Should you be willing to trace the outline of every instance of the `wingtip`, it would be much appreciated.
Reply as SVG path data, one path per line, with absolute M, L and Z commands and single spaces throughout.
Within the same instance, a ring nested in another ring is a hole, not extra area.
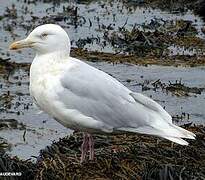
M 176 137 L 164 137 L 164 138 L 176 143 L 181 145 L 185 145 L 186 146 L 190 144 L 186 141 L 180 138 Z

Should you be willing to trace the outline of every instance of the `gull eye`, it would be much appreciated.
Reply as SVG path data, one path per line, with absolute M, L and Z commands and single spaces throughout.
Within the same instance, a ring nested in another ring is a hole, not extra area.
M 41 33 L 41 37 L 42 39 L 47 37 L 49 35 L 47 33 L 43 33 L 42 35 Z

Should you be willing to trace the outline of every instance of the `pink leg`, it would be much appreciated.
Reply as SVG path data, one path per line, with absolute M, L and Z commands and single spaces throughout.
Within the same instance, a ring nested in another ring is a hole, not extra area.
M 89 137 L 87 133 L 83 133 L 83 142 L 81 146 L 81 161 L 80 159 L 81 164 L 85 159 L 87 151 L 88 153 L 89 147 Z
M 94 160 L 94 142 L 93 138 L 91 134 L 88 134 L 89 142 L 89 158 L 90 160 Z

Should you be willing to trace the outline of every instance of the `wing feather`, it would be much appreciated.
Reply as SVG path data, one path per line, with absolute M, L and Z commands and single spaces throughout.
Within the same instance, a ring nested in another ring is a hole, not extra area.
M 134 93 L 115 79 L 109 75 L 85 63 L 75 59 L 72 60 L 76 63 L 74 67 L 68 71 L 65 71 L 60 81 L 61 84 L 64 90 L 59 93 L 58 92 L 59 100 L 63 102 L 66 108 L 71 109 L 75 109 L 82 113 L 83 115 L 94 118 L 94 119 L 102 122 L 116 129 L 129 127 L 134 128 L 149 125 L 155 122 L 156 116 L 162 116 L 170 121 L 172 119 L 169 115 L 160 105 L 149 98 L 137 93 Z

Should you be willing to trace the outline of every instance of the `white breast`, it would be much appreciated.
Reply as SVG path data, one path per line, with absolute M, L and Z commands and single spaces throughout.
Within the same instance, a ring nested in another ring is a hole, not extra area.
M 68 114 L 72 114 L 76 112 L 66 112 L 69 110 L 62 106 L 65 106 L 59 102 L 57 96 L 58 92 L 63 90 L 63 88 L 60 83 L 60 78 L 64 72 L 75 66 L 72 62 L 67 61 L 67 63 L 66 64 L 58 63 L 53 63 L 53 62 L 50 57 L 45 57 L 45 55 L 42 59 L 42 57 L 35 58 L 31 66 L 30 71 L 30 93 L 33 98 L 34 98 L 35 102 L 40 109 L 48 114 L 52 117 L 59 121 L 62 124 L 67 127 L 73 128 L 73 126 L 76 126 L 75 123 L 72 123 L 72 119 L 68 120 L 68 116 L 65 115 Z

